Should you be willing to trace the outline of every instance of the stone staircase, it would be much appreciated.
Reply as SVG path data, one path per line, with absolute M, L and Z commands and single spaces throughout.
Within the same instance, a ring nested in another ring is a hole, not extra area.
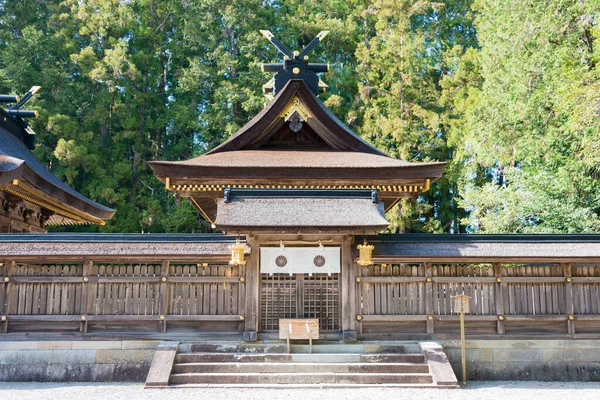
M 147 388 L 156 387 L 251 387 L 280 388 L 293 387 L 316 388 L 351 387 L 433 387 L 458 388 L 456 379 L 443 352 L 442 363 L 430 358 L 441 355 L 439 345 L 431 344 L 426 348 L 415 342 L 387 344 L 353 344 L 321 343 L 313 345 L 313 354 L 308 354 L 308 346 L 292 345 L 291 354 L 286 354 L 285 344 L 203 344 L 185 343 L 178 345 L 165 343 L 158 347 L 146 384 Z

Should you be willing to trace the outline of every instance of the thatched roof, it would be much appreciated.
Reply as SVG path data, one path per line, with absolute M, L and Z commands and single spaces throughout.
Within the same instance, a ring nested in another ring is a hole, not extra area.
M 232 233 L 238 231 L 242 232 L 266 230 L 284 232 L 296 232 L 309 228 L 319 231 L 335 231 L 339 229 L 362 232 L 376 232 L 387 227 L 389 223 L 385 218 L 382 202 L 375 204 L 370 199 L 345 198 L 239 198 L 227 203 L 223 200 L 219 200 L 218 205 L 217 217 L 215 223 L 218 228 Z
M 68 257 L 94 256 L 104 258 L 135 256 L 168 256 L 172 258 L 194 256 L 212 256 L 226 258 L 231 254 L 230 245 L 236 241 L 235 237 L 218 234 L 178 234 L 174 235 L 164 234 L 81 234 L 50 233 L 46 234 L 0 234 L 0 256 L 11 257 L 37 257 L 41 256 Z M 249 247 L 245 251 L 249 253 Z
M 391 260 L 395 259 L 428 261 L 441 260 L 460 262 L 472 261 L 487 262 L 512 260 L 549 261 L 555 262 L 584 260 L 600 262 L 600 235 L 469 235 L 457 235 L 401 234 L 396 235 L 381 235 L 368 237 L 369 243 L 374 244 L 373 258 L 377 260 Z M 362 240 L 362 236 L 355 239 Z
M 327 108 L 310 90 L 302 80 L 291 80 L 260 113 L 226 141 L 204 155 L 184 161 L 154 161 L 149 163 L 155 174 L 164 183 L 168 176 L 173 184 L 179 179 L 191 184 L 206 183 L 228 183 L 234 179 L 243 184 L 245 179 L 266 183 L 273 180 L 292 180 L 305 179 L 328 181 L 344 180 L 348 185 L 356 184 L 357 179 L 369 180 L 376 179 L 380 185 L 396 185 L 417 184 L 413 180 L 419 180 L 421 186 L 427 178 L 432 183 L 441 177 L 446 163 L 439 162 L 415 163 L 392 158 L 368 143 L 340 121 Z M 297 142 L 279 146 L 267 146 L 269 139 L 286 129 L 284 117 L 296 98 L 302 109 L 310 116 L 303 122 L 306 130 L 319 139 L 319 143 L 309 146 L 299 146 Z M 368 184 L 364 181 L 358 184 Z

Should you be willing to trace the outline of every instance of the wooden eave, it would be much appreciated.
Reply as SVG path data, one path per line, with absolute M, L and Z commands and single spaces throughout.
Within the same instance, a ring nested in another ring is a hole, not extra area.
M 28 201 L 54 213 L 46 223 L 48 225 L 86 224 L 90 223 L 103 225 L 105 220 L 109 219 L 114 215 L 115 210 L 101 205 L 85 197 L 61 181 L 43 166 L 35 157 L 20 138 L 21 131 L 14 133 L 14 129 L 21 129 L 10 118 L 0 122 L 0 189 Z
M 53 213 L 53 214 L 48 220 L 45 225 L 97 224 L 104 225 L 105 223 L 104 219 L 109 219 L 109 217 L 103 219 L 71 205 L 63 199 L 55 197 L 41 190 L 21 175 L 21 179 L 12 179 L 9 183 L 1 182 L 4 176 L 0 175 L 0 189 L 5 192 L 23 199 L 29 202 L 37 205 Z M 114 214 L 114 210 L 110 215 Z

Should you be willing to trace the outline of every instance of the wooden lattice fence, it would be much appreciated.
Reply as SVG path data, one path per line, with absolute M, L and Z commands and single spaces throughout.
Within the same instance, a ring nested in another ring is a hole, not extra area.
M 600 264 L 511 264 L 489 263 L 471 264 L 429 263 L 399 264 L 357 267 L 357 293 L 356 304 L 359 336 L 366 338 L 382 338 L 423 333 L 434 335 L 455 334 L 458 329 L 458 316 L 454 313 L 452 297 L 463 293 L 471 297 L 471 313 L 466 316 L 468 334 L 485 336 L 542 334 L 547 335 L 566 335 L 583 337 L 587 334 L 600 335 Z
M 78 330 L 86 333 L 90 327 L 96 330 L 114 330 L 123 331 L 156 330 L 166 331 L 168 325 L 170 329 L 218 331 L 239 331 L 245 314 L 245 267 L 222 264 L 178 264 L 166 262 L 157 264 L 135 263 L 124 263 L 35 264 L 12 261 L 4 264 L 2 271 L 5 277 L 0 285 L 0 313 L 3 317 L 2 331 L 51 331 Z

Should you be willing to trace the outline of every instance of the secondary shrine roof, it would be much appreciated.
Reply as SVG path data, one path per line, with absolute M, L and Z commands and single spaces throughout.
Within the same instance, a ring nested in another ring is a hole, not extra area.
M 387 227 L 389 223 L 385 218 L 383 203 L 373 203 L 370 199 L 348 198 L 246 198 L 229 201 L 218 200 L 218 210 L 215 224 L 226 231 L 255 232 L 263 230 L 292 233 L 309 228 L 316 231 L 333 231 L 343 228 L 354 231 L 371 232 L 375 233 Z
M 0 116 L 4 116 L 4 121 L 0 126 L 0 189 L 41 206 L 53 213 L 45 225 L 62 225 L 91 223 L 104 224 L 104 220 L 110 219 L 116 211 L 101 205 L 87 198 L 60 180 L 41 164 L 21 139 L 11 131 L 21 131 L 21 127 L 8 115 L 0 109 Z

